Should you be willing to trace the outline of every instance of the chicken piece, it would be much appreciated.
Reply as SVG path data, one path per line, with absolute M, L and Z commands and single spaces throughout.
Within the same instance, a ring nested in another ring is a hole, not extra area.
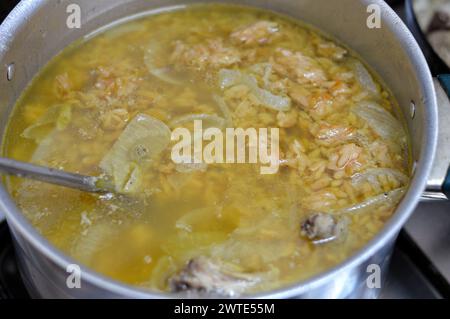
M 255 276 L 247 275 L 238 272 L 234 273 L 226 270 L 205 257 L 198 257 L 190 260 L 187 264 L 180 272 L 169 279 L 169 285 L 172 292 L 192 292 L 226 296 L 230 297 L 235 296 L 243 292 L 251 286 L 259 282 L 259 278 Z
M 338 61 L 342 60 L 348 52 L 344 49 L 336 45 L 335 43 L 326 41 L 328 42 L 320 42 L 317 46 L 317 53 L 321 55 L 322 56 Z
M 259 21 L 257 22 L 240 28 L 231 33 L 230 37 L 233 43 L 237 44 L 241 44 L 245 46 L 250 46 L 267 44 L 271 42 L 275 38 L 279 36 L 279 29 L 277 23 L 272 22 L 268 21 Z
M 362 152 L 362 148 L 358 147 L 355 143 L 349 143 L 351 144 L 346 144 L 338 148 L 337 152 L 332 153 L 329 159 L 329 164 L 327 168 L 333 170 L 342 170 L 357 161 Z
M 121 99 L 122 98 L 127 98 L 135 92 L 138 87 L 138 84 L 142 79 L 130 73 L 126 75 L 121 76 L 122 70 L 115 70 L 111 67 L 98 67 L 93 73 L 96 77 L 94 85 L 95 89 L 93 91 L 91 95 L 96 94 L 102 99 L 107 100 L 109 104 L 115 98 Z
M 324 118 L 335 111 L 335 101 L 331 95 L 325 92 L 323 93 L 319 93 L 311 95 L 309 99 L 309 110 L 307 109 L 308 114 L 316 121 L 320 120 Z
M 289 89 L 288 95 L 297 106 L 308 113 L 315 121 L 320 120 L 332 113 L 335 112 L 335 105 L 336 99 L 330 94 L 325 90 L 321 90 L 312 94 L 306 89 L 299 86 L 294 86 Z
M 175 44 L 174 50 L 169 60 L 176 65 L 181 65 L 185 67 L 192 67 L 196 69 L 203 70 L 209 68 L 216 68 L 214 69 L 229 67 L 240 62 L 241 60 L 238 49 L 224 46 L 222 39 L 215 39 L 213 40 L 209 40 L 205 43 L 190 46 L 181 41 L 176 41 Z
M 301 223 L 301 234 L 316 244 L 324 243 L 335 240 L 340 238 L 344 235 L 347 230 L 347 223 L 346 219 L 339 220 L 335 217 L 329 214 L 323 213 L 314 213 Z
M 338 81 L 331 82 L 332 84 L 329 89 L 330 94 L 335 97 L 339 97 L 344 96 L 346 99 L 348 95 L 352 93 L 352 91 L 350 87 L 345 83 L 342 81 L 338 80 Z
M 301 86 L 297 85 L 289 88 L 288 95 L 297 106 L 303 109 L 311 109 L 310 105 L 311 93 L 305 88 Z
M 310 132 L 316 139 L 318 143 L 327 146 L 342 143 L 347 141 L 353 137 L 353 131 L 350 127 L 339 125 L 331 125 L 325 122 L 320 123 L 316 124 L 311 127 Z
M 281 76 L 288 77 L 293 81 L 300 84 L 311 83 L 320 85 L 327 81 L 327 77 L 324 70 L 321 67 L 315 60 L 299 52 L 295 52 L 285 49 L 277 49 L 276 54 L 273 60 L 273 69 Z

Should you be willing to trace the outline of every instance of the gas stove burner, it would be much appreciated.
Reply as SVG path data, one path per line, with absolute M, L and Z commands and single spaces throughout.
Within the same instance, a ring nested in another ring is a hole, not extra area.
M 30 298 L 23 283 L 19 272 L 11 239 L 7 224 L 4 222 L 0 224 L 0 299 L 23 299 Z

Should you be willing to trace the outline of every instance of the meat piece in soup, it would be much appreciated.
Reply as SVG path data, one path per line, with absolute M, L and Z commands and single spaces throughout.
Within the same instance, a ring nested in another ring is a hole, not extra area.
M 215 294 L 221 296 L 233 296 L 238 294 L 257 283 L 261 279 L 254 275 L 246 275 L 239 272 L 239 270 L 225 269 L 225 265 L 221 267 L 209 260 L 203 257 L 201 257 L 190 260 L 180 273 L 169 279 L 169 284 L 173 292 L 182 292 L 186 291 L 200 294 Z
M 311 240 L 315 243 L 323 243 L 341 238 L 344 234 L 346 230 L 346 220 L 338 220 L 334 217 L 328 214 L 320 213 L 315 213 L 309 217 L 301 224 L 301 228 L 302 234 Z
M 36 77 L 17 103 L 4 140 L 4 156 L 85 174 L 107 176 L 115 183 L 118 194 L 96 195 L 17 178 L 7 179 L 8 189 L 20 208 L 38 231 L 57 247 L 94 270 L 126 283 L 159 291 L 230 296 L 266 291 L 304 280 L 337 265 L 353 254 L 377 234 L 395 210 L 409 183 L 410 169 L 407 137 L 394 96 L 350 49 L 311 28 L 273 13 L 249 8 L 221 5 L 197 5 L 174 11 L 155 14 L 116 26 L 92 38 L 75 43 L 52 60 Z M 196 120 L 223 133 L 228 128 L 279 128 L 279 170 L 274 174 L 260 174 L 260 163 L 177 163 L 172 160 L 171 152 L 177 142 L 170 137 L 177 127 L 191 134 Z

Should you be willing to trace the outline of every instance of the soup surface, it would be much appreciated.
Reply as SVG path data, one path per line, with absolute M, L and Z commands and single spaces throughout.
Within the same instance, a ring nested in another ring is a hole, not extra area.
M 56 57 L 40 72 L 18 102 L 11 118 L 4 144 L 4 154 L 12 158 L 94 176 L 107 176 L 118 190 L 113 194 L 90 194 L 34 181 L 12 178 L 6 181 L 11 194 L 31 223 L 53 244 L 81 263 L 114 279 L 153 290 L 232 296 L 270 290 L 306 279 L 345 260 L 377 234 L 393 213 L 409 182 L 410 170 L 407 139 L 394 98 L 357 56 L 337 42 L 306 26 L 269 12 L 233 6 L 199 5 L 180 10 L 152 15 L 125 23 L 74 44 Z M 180 141 L 170 138 L 176 127 L 192 133 L 194 120 L 201 121 L 204 128 L 279 128 L 279 170 L 274 174 L 261 174 L 261 163 L 174 163 L 172 148 Z

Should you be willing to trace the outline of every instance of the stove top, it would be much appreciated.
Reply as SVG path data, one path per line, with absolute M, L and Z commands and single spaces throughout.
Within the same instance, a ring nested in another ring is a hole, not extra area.
M 418 298 L 436 299 L 437 298 L 450 298 L 450 244 L 450 203 L 424 203 L 419 205 L 416 211 L 400 234 L 391 263 L 390 271 L 381 292 L 380 298 L 401 298 L 405 299 Z M 9 232 L 6 222 L 0 222 L 0 295 L 0 299 L 23 299 L 29 297 L 19 273 Z M 0 22 L 9 12 L 19 1 L 15 0 L 1 0 L 0 5 Z M 403 15 L 403 0 L 398 0 L 388 1 L 400 15 Z M 0 221 L 3 219 L 0 211 Z
M 0 299 L 20 299 L 29 298 L 28 294 L 25 288 L 18 270 L 16 262 L 13 248 L 7 224 L 4 222 L 0 224 Z

